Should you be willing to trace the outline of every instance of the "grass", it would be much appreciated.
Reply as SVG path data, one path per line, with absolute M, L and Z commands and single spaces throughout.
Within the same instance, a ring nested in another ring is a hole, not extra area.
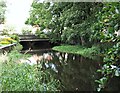
M 0 63 L 2 64 L 1 78 L 2 84 L 2 91 L 57 91 L 60 86 L 60 82 L 51 75 L 49 71 L 45 70 L 43 72 L 42 67 L 42 63 L 44 62 L 40 62 L 39 65 L 33 65 L 33 66 L 26 64 L 24 64 L 20 63 L 22 64 L 17 63 L 18 60 L 22 58 L 28 57 L 31 55 L 24 55 L 20 53 L 16 50 L 11 51 L 10 53 L 6 53 L 6 55 L 1 54 L 1 56 L 5 56 L 0 58 L 1 59 Z
M 59 46 L 56 46 L 52 48 L 52 49 L 57 51 L 69 53 L 82 55 L 82 56 L 90 58 L 94 58 L 92 57 L 96 55 L 99 53 L 99 48 L 97 46 L 93 46 L 90 48 L 86 48 L 82 46 L 76 45 L 63 45 Z

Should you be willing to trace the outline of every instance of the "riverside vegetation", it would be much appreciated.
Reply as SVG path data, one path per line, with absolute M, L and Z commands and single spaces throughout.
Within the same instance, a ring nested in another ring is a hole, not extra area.
M 34 0 L 32 4 L 32 8 L 30 12 L 30 16 L 26 22 L 26 24 L 29 24 L 33 26 L 37 24 L 40 28 L 37 33 L 38 36 L 44 29 L 48 29 L 47 36 L 51 41 L 53 43 L 67 44 L 67 46 L 62 46 L 53 48 L 53 49 L 62 51 L 67 52 L 78 53 L 84 56 L 89 56 L 86 54 L 93 54 L 93 55 L 98 53 L 103 55 L 103 60 L 102 67 L 97 71 L 101 73 L 101 78 L 95 81 L 98 85 L 97 91 L 104 91 L 104 90 L 109 83 L 108 83 L 110 79 L 116 77 L 120 77 L 120 2 L 90 2 L 92 3 L 84 2 L 45 2 L 41 3 L 37 0 Z M 36 70 L 34 73 L 34 68 L 30 67 L 31 70 L 25 69 L 27 65 L 19 65 L 13 64 L 18 57 L 22 55 L 16 52 L 18 51 L 14 51 L 15 55 L 11 54 L 8 53 L 8 62 L 3 62 L 2 60 L 4 66 L 1 78 L 2 76 L 3 89 L 5 90 L 9 89 L 9 91 L 11 86 L 13 90 L 23 90 L 27 89 L 34 90 L 39 90 L 38 87 L 34 88 L 37 85 L 41 87 L 41 91 L 42 90 L 46 89 L 51 90 L 49 89 L 57 90 L 56 85 L 58 85 L 57 87 L 60 85 L 52 78 L 46 79 L 51 82 L 53 83 L 44 83 L 40 84 L 44 86 L 41 86 L 37 84 L 40 80 L 41 82 L 45 79 L 43 78 L 36 78 L 38 74 L 35 74 Z M 49 74 L 45 74 L 41 72 L 40 72 L 42 76 L 46 78 L 51 77 Z M 24 78 L 24 79 L 27 85 L 26 85 L 21 81 Z M 30 82 L 26 82 L 29 81 L 26 79 L 32 79 Z M 20 76 L 19 80 L 15 77 Z M 11 70 L 11 76 L 8 75 Z M 23 76 L 21 72 L 24 72 L 24 76 L 23 78 Z M 47 86 L 49 88 L 46 88 L 46 85 L 51 85 L 49 86 L 51 87 Z M 16 82 L 17 82 L 18 86 L 15 86 Z M 94 47 L 96 44 L 98 48 Z M 16 67 L 16 66 L 20 66 L 21 67 L 17 68 Z M 20 70 L 17 73 L 17 69 Z M 31 72 L 32 74 L 34 76 L 31 76 Z M 16 75 L 17 76 L 13 77 L 12 76 Z M 33 86 L 30 85 L 33 84 Z M 103 47 L 100 46 L 105 46 Z M 21 68 L 23 67 L 24 69 Z
M 99 80 L 95 80 L 98 84 L 98 88 L 95 90 L 100 91 L 104 90 L 104 89 L 107 85 L 107 83 L 111 78 L 120 76 L 120 74 L 115 75 L 116 68 L 113 69 L 111 66 L 116 66 L 118 69 L 120 65 L 120 38 L 119 39 L 120 33 L 120 2 L 90 2 L 92 3 L 86 2 L 52 2 L 54 3 L 47 2 L 41 3 L 35 0 L 32 4 L 32 7 L 30 16 L 26 22 L 26 24 L 37 25 L 41 26 L 41 30 L 48 29 L 51 31 L 48 31 L 48 36 L 51 41 L 55 43 L 58 42 L 62 44 L 75 45 L 74 49 L 73 50 L 73 46 L 62 46 L 53 48 L 53 49 L 62 51 L 67 52 L 79 53 L 83 55 L 84 53 L 78 51 L 81 49 L 85 52 L 84 48 L 79 47 L 80 49 L 77 48 L 76 45 L 81 45 L 88 48 L 88 50 L 94 50 L 94 48 L 90 48 L 95 45 L 100 46 L 100 55 L 101 53 L 103 56 L 103 64 L 102 62 L 103 67 L 97 72 L 100 72 L 102 76 Z M 69 48 L 71 49 L 67 49 L 67 47 Z M 117 33 L 117 35 L 114 34 Z M 105 46 L 103 47 L 101 47 L 101 46 Z
M 66 52 L 69 53 L 82 55 L 82 56 L 90 58 L 95 59 L 95 58 L 98 54 L 99 56 L 100 48 L 96 46 L 92 46 L 91 48 L 87 48 L 79 45 L 62 45 L 60 46 L 56 46 L 51 49 L 62 52 Z
M 16 46 L 10 53 L 7 53 L 4 55 L 1 54 L 0 59 L 0 64 L 2 64 L 2 68 L 1 77 L 0 75 L 2 82 L 2 91 L 59 91 L 60 86 L 60 82 L 53 77 L 49 72 L 50 71 L 44 70 L 43 69 L 42 65 L 44 62 L 44 60 L 40 62 L 39 63 L 39 64 L 31 66 L 32 65 L 26 64 L 22 64 L 24 63 L 19 64 L 18 61 L 19 60 L 22 58 L 24 59 L 29 57 L 32 55 L 24 54 L 26 55 L 19 53 L 19 51 L 22 47 L 19 45 L 20 46 Z

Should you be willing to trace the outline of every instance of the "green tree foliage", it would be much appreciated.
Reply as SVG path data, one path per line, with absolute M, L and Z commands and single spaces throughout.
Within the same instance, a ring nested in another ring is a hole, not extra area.
M 88 42 L 90 38 L 90 34 L 91 32 L 90 25 L 94 22 L 95 16 L 93 15 L 95 15 L 97 11 L 95 11 L 101 9 L 98 6 L 100 5 L 97 3 L 80 3 L 82 2 L 78 3 L 79 2 L 75 3 L 72 2 L 68 3 L 64 3 L 58 2 L 60 3 L 55 3 L 52 8 L 53 8 L 52 11 L 53 19 L 50 25 L 52 25 L 49 27 L 52 27 L 52 33 L 50 36 L 54 37 L 57 36 L 53 39 L 58 39 L 64 43 L 71 44 L 79 44 L 86 45 Z M 54 35 L 56 36 L 54 36 L 51 35 Z
M 34 24 L 40 25 L 40 26 L 42 29 L 47 28 L 52 30 L 49 36 L 53 42 L 59 41 L 57 40 L 64 42 L 62 43 L 75 44 L 83 44 L 81 45 L 87 44 L 87 41 L 89 41 L 91 31 L 90 26 L 90 25 L 94 23 L 95 18 L 95 14 L 96 14 L 98 10 L 100 10 L 101 7 L 97 7 L 101 5 L 102 4 L 96 3 L 75 3 L 71 2 L 67 3 L 63 2 L 53 3 L 40 3 L 36 1 L 34 1 L 32 5 L 31 15 L 29 19 L 25 22 L 33 25 Z
M 34 0 L 32 4 L 32 7 L 30 13 L 30 15 L 31 13 L 30 18 L 27 19 L 26 24 L 37 25 L 38 25 L 43 29 L 45 29 L 47 27 L 47 23 L 48 25 L 50 21 L 52 16 L 49 10 L 49 7 L 47 7 L 51 4 L 47 3 L 48 4 L 44 3 L 39 3 L 38 1 Z
M 0 24 L 4 22 L 5 16 L 4 17 L 5 13 L 5 10 L 6 6 L 5 1 L 1 0 L 0 1 Z
M 104 64 L 101 70 L 97 70 L 103 74 L 103 77 L 98 81 L 97 82 L 99 83 L 99 87 L 98 90 L 100 91 L 101 89 L 106 87 L 107 83 L 109 80 L 111 78 L 115 76 L 120 76 L 119 66 L 120 66 L 120 39 L 119 35 L 115 35 L 115 31 L 118 32 L 120 32 L 117 30 L 120 30 L 120 3 L 104 3 L 103 7 L 101 11 L 100 10 L 97 16 L 98 20 L 97 23 L 96 21 L 94 28 L 95 26 L 94 33 L 95 31 L 96 35 L 100 35 L 98 36 L 101 42 L 105 42 L 109 43 L 109 42 L 113 44 L 108 49 L 104 50 L 104 55 L 105 53 L 103 60 Z

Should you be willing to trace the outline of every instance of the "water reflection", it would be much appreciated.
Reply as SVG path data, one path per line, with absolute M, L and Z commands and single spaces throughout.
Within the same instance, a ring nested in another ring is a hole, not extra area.
M 53 75 L 58 79 L 60 80 L 64 87 L 63 88 L 64 91 L 77 91 L 75 90 L 80 91 L 95 91 L 96 89 L 96 83 L 94 82 L 98 77 L 98 73 L 96 73 L 96 71 L 99 67 L 100 69 L 100 63 L 96 61 L 91 60 L 83 57 L 79 55 L 76 55 L 64 53 L 50 51 L 48 52 L 47 53 L 52 56 L 52 60 L 49 61 L 44 64 L 45 69 L 50 69 L 52 75 Z M 41 55 L 41 53 L 36 53 L 39 55 Z M 43 54 L 44 56 L 44 53 Z
M 52 75 L 53 76 L 61 82 L 63 86 L 62 89 L 64 91 L 96 91 L 96 90 L 98 86 L 95 82 L 96 79 L 100 79 L 100 73 L 95 72 L 100 68 L 101 68 L 102 61 L 98 59 L 96 60 L 89 59 L 81 56 L 79 55 L 63 53 L 55 51 L 49 50 L 43 50 L 41 51 L 30 51 L 30 54 L 37 55 L 38 58 L 44 58 L 43 67 L 43 69 L 41 70 L 50 71 L 50 72 Z M 110 80 L 103 91 L 120 91 L 120 78 L 118 77 L 117 77 L 110 79 Z M 117 68 L 114 66 L 112 66 L 112 68 Z M 37 56 L 33 57 L 36 58 L 36 57 Z M 119 72 L 119 69 L 118 70 Z

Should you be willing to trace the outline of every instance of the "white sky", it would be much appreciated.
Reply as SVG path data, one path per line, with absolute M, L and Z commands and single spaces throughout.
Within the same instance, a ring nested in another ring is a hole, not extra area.
M 6 23 L 9 24 L 21 25 L 24 24 L 25 21 L 29 15 L 30 6 L 33 0 L 6 0 L 7 2 L 7 6 L 6 19 Z
M 33 0 L 6 0 L 7 6 L 7 10 L 5 15 L 6 17 L 5 24 L 15 26 L 17 31 L 18 29 L 20 32 L 20 30 L 23 26 L 25 22 L 29 16 L 29 12 L 30 8 L 31 5 Z
M 31 5 L 33 1 L 34 0 L 5 0 L 6 2 L 7 8 L 5 16 L 6 17 L 5 20 L 5 24 L 9 26 L 12 26 L 16 28 L 17 32 L 20 32 L 22 27 L 26 26 L 25 25 L 25 22 L 29 16 L 29 13 Z M 38 0 L 42 3 L 44 0 Z

